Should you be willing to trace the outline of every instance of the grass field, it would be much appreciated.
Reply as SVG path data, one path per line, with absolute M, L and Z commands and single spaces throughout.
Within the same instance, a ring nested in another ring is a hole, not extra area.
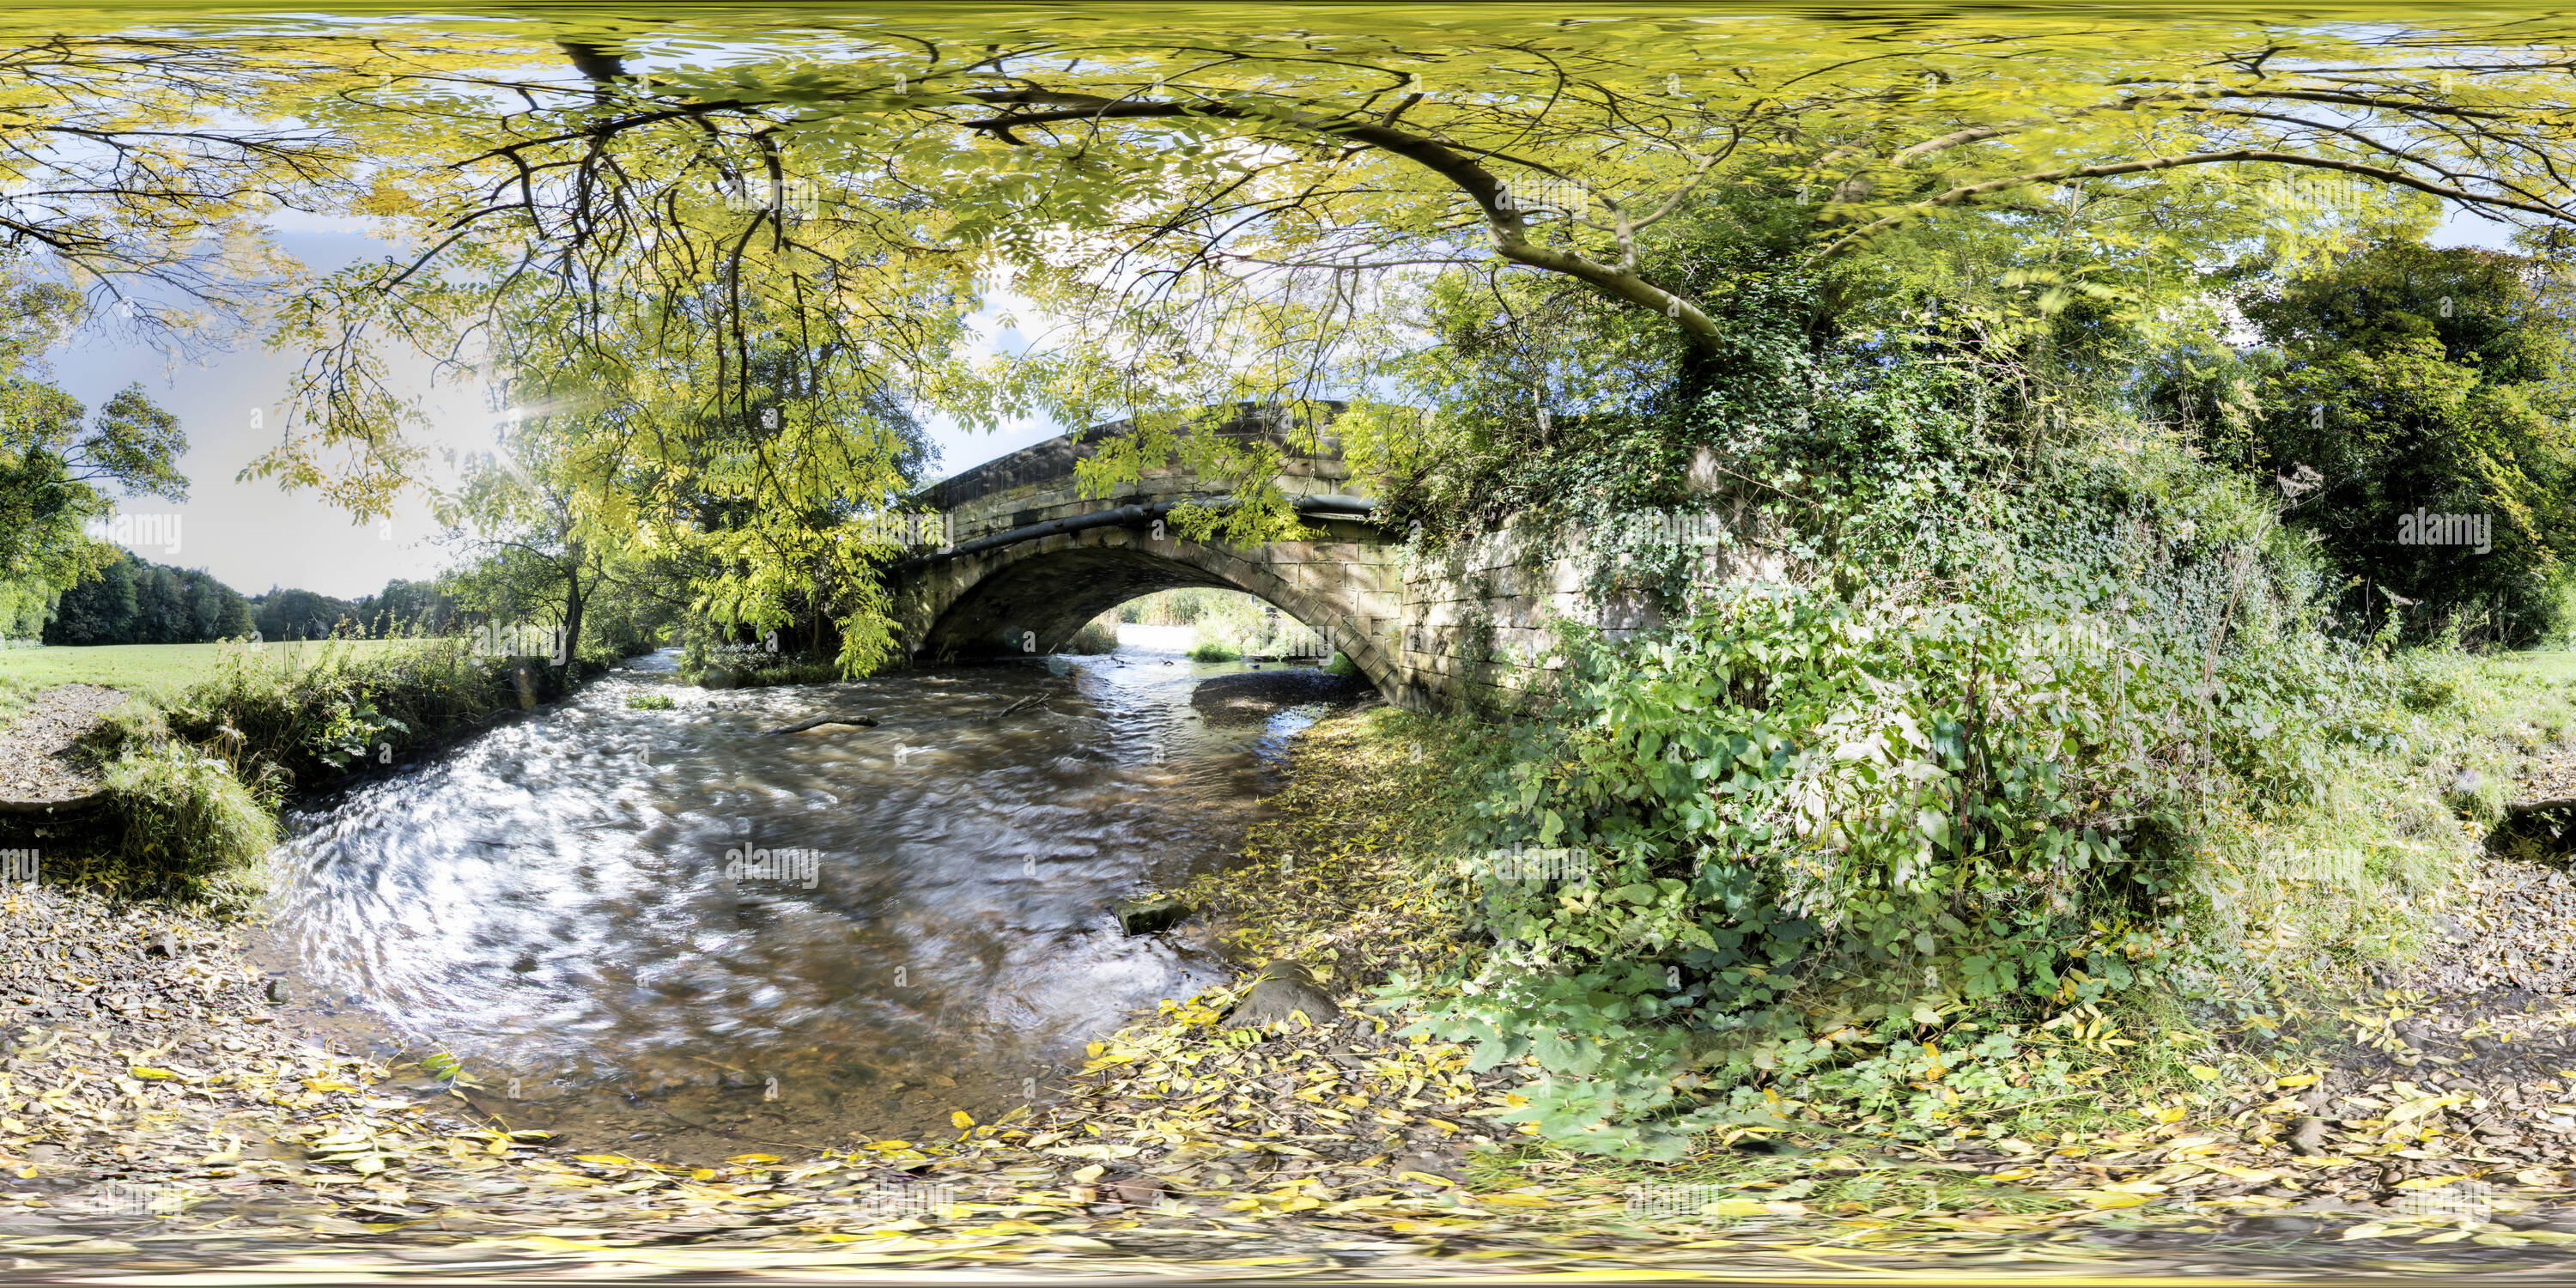
M 0 725 L 36 694 L 65 683 L 93 683 L 139 693 L 177 688 L 211 674 L 229 646 L 217 643 L 75 647 L 25 647 L 0 649 Z M 256 646 L 271 657 L 294 667 L 322 658 L 327 647 L 348 655 L 419 647 L 425 640 L 394 639 L 272 643 Z
M 2576 651 L 2555 651 L 2551 652 L 2528 652 L 2513 655 L 2517 661 L 2551 676 L 2576 679 Z

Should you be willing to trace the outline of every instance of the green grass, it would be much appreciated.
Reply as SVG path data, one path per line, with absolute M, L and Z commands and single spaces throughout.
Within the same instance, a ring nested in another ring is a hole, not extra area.
M 2559 650 L 2523 652 L 2510 655 L 2513 660 L 2551 677 L 2576 679 L 2576 651 Z
M 66 683 L 92 683 L 138 692 L 172 690 L 211 676 L 225 646 L 217 643 L 72 647 L 35 647 L 0 649 L 0 690 L 25 696 Z M 363 658 L 419 647 L 424 641 L 408 639 L 336 641 L 342 657 Z M 268 643 L 258 647 L 268 656 L 297 666 L 322 655 L 326 641 Z

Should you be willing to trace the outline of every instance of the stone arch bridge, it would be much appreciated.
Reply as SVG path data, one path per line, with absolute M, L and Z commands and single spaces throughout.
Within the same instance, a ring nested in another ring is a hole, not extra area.
M 1220 493 L 1177 467 L 1155 472 L 1107 497 L 1083 496 L 1073 466 L 1131 425 L 1121 420 L 1050 440 L 935 483 L 917 499 L 947 516 L 944 546 L 915 553 L 894 566 L 891 587 L 902 647 L 922 662 L 1054 651 L 1096 615 L 1130 598 L 1171 587 L 1217 587 L 1249 592 L 1307 624 L 1341 650 L 1390 702 L 1413 709 L 1526 707 L 1550 682 L 1548 618 L 1560 614 L 1615 627 L 1645 625 L 1652 606 L 1603 606 L 1582 592 L 1577 561 L 1508 530 L 1429 559 L 1406 559 L 1403 534 L 1379 524 L 1374 501 L 1355 492 L 1329 421 L 1314 455 L 1289 448 L 1284 408 L 1243 403 L 1214 433 L 1276 442 L 1287 462 L 1277 482 L 1293 498 L 1314 536 L 1243 547 L 1188 541 L 1167 525 L 1158 539 L 1153 522 L 1184 502 L 1214 500 Z

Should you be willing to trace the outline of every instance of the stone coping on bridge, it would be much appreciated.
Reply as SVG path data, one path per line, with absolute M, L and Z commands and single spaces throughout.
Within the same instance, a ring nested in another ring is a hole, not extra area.
M 1075 465 L 1098 454 L 1098 444 L 1132 431 L 1133 420 L 1118 420 L 1048 440 L 975 467 L 921 490 L 917 503 L 950 517 L 949 539 L 957 544 L 1016 528 L 1135 503 L 1217 495 L 1187 471 L 1170 467 L 1148 470 L 1141 479 L 1122 484 L 1105 496 L 1087 494 L 1076 480 Z M 1209 431 L 1224 437 L 1267 439 L 1284 449 L 1283 467 L 1275 482 L 1291 496 L 1331 495 L 1345 491 L 1349 475 L 1337 436 L 1321 434 L 1317 453 L 1306 454 L 1291 450 L 1283 407 L 1237 403 L 1232 416 Z M 1327 424 L 1347 408 L 1347 403 L 1324 402 Z

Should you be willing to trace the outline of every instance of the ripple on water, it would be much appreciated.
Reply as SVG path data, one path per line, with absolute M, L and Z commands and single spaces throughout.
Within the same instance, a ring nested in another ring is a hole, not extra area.
M 291 817 L 265 953 L 307 982 L 298 995 L 361 998 L 366 1012 L 410 1041 L 461 1055 L 489 1088 L 517 1077 L 530 1120 L 682 1131 L 679 1120 L 733 1121 L 815 1145 L 853 1131 L 931 1131 L 953 1106 L 995 1112 L 1128 1014 L 1218 979 L 1216 960 L 1162 937 L 1124 938 L 1106 908 L 1115 899 L 1210 868 L 1234 852 L 1290 734 L 1313 716 L 1289 711 L 1248 727 L 1208 729 L 1187 706 L 1194 682 L 1236 666 L 1179 663 L 1165 650 L 1069 661 L 1061 678 L 1036 665 L 721 694 L 670 685 L 667 653 L 594 684 L 573 700 L 472 740 L 435 762 L 362 785 Z M 765 731 L 824 712 L 857 710 L 881 723 L 776 736 Z M 625 696 L 654 686 L 677 699 L 672 711 L 627 711 Z M 774 871 L 727 872 L 728 852 L 768 852 Z M 902 1096 L 889 1089 L 945 1077 L 963 1085 Z M 1043 692 L 1049 701 L 996 722 L 999 710 Z

